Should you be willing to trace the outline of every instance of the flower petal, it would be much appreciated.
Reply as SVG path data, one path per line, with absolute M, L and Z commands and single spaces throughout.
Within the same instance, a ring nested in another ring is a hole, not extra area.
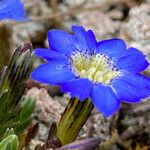
M 141 54 L 143 53 L 138 50 L 134 48 L 129 48 L 129 50 L 128 48 L 119 60 L 118 60 L 116 64 L 117 68 L 118 68 L 132 72 L 137 73 L 142 71 L 148 67 L 149 65 L 148 61 L 145 59 L 145 55 Z
M 125 74 L 124 75 L 122 78 L 113 80 L 113 81 L 111 86 L 114 91 L 118 97 L 122 100 L 126 102 L 131 102 L 131 103 L 135 102 L 139 102 L 140 100 L 140 99 L 148 97 L 150 94 L 150 87 L 148 87 L 150 83 L 148 79 L 143 77 L 143 76 L 137 74 L 133 75 L 135 74 L 129 74 L 127 75 L 129 76 L 125 76 L 128 74 Z
M 142 88 L 149 88 L 150 90 L 150 78 L 147 77 L 143 75 L 139 74 L 135 74 L 128 72 L 124 72 L 124 80 L 125 80 L 136 85 L 140 86 Z
M 23 6 L 23 2 L 22 4 L 20 0 L 10 0 L 12 1 L 8 0 L 3 0 L 1 1 L 0 2 L 0 19 L 12 19 L 18 21 L 22 21 L 20 22 L 25 21 L 30 21 L 30 19 L 25 17 L 26 13 Z
M 62 86 L 62 91 L 65 92 L 69 92 L 72 98 L 73 97 L 77 97 L 82 101 L 87 98 L 88 98 L 92 89 L 93 84 L 92 83 L 90 80 L 86 79 L 76 78 L 78 79 L 75 79 L 66 83 L 61 84 Z
M 74 36 L 68 33 L 61 30 L 60 30 L 53 29 L 49 31 L 48 34 L 48 39 L 50 47 L 50 49 L 51 49 L 58 52 L 68 55 L 70 55 L 73 51 L 77 50 L 75 46 L 74 47 L 75 39 L 74 41 Z
M 67 57 L 66 57 L 62 54 L 58 53 L 58 52 L 46 49 L 42 48 L 38 48 L 34 50 L 34 53 L 35 55 L 47 60 L 48 61 L 56 60 L 55 61 L 57 60 L 58 63 L 62 63 L 67 64 L 68 62 Z
M 95 51 L 95 50 L 97 43 L 96 38 L 92 30 L 88 30 L 87 32 L 89 39 L 88 46 L 90 50 Z
M 124 41 L 121 39 L 115 38 L 113 39 L 105 40 L 98 42 L 97 51 L 97 53 L 100 53 L 105 54 L 110 57 L 114 59 L 115 60 L 119 59 L 122 54 L 125 49 L 126 51 L 126 45 Z
M 87 50 L 92 53 L 93 52 L 94 52 L 96 45 L 96 39 L 92 31 L 90 30 L 87 31 L 83 28 L 85 27 L 79 26 L 74 26 L 76 25 L 72 26 L 72 30 L 74 34 L 76 42 L 75 41 L 75 45 L 78 50 L 85 51 Z
M 43 64 L 41 65 L 33 71 L 31 76 L 32 78 L 33 79 L 38 81 L 41 82 L 49 84 L 58 84 L 69 81 L 70 80 L 76 77 L 75 76 L 69 69 L 69 68 L 66 67 L 59 64 L 54 63 L 50 62 L 50 63 Z
M 99 85 L 95 85 L 93 88 L 93 90 L 91 96 L 92 101 L 95 106 L 104 116 L 108 117 L 113 114 L 119 109 L 120 103 L 119 99 L 116 96 L 113 92 L 110 87 L 106 86 L 105 86 L 98 84 Z

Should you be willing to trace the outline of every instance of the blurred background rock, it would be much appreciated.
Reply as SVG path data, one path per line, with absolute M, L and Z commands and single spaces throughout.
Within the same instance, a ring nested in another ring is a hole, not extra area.
M 5 65 L 7 65 L 14 50 L 21 42 L 31 42 L 34 48 L 44 47 L 48 48 L 47 35 L 48 30 L 52 28 L 57 28 L 69 31 L 72 24 L 77 24 L 82 25 L 88 29 L 92 29 L 96 35 L 98 40 L 116 37 L 123 38 L 127 43 L 128 47 L 132 46 L 137 48 L 147 55 L 147 59 L 150 59 L 150 0 L 24 0 L 26 10 L 28 15 L 32 20 L 32 22 L 22 23 L 18 23 L 8 20 L 0 22 L 0 68 Z M 79 138 L 91 137 L 96 135 L 100 137 L 102 141 L 99 147 L 102 149 L 115 150 L 130 149 L 145 150 L 150 148 L 150 100 L 134 105 L 123 104 L 118 114 L 108 119 L 103 118 L 95 109 L 80 133 Z M 50 126 L 53 121 L 58 121 L 68 101 L 69 97 L 70 96 L 62 94 L 59 87 L 48 86 L 29 80 L 26 96 L 34 98 L 36 102 L 36 107 L 34 115 L 33 113 L 34 121 L 40 122 L 40 128 L 35 140 L 41 142 L 47 138 L 48 131 Z M 34 66 L 37 66 L 43 60 L 36 59 Z M 150 70 L 149 68 L 143 73 L 150 77 Z M 36 141 L 32 142 L 32 146 Z

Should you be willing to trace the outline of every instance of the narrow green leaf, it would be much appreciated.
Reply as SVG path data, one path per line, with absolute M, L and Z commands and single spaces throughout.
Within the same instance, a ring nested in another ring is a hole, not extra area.
M 5 133 L 4 136 L 5 139 L 7 136 L 15 134 L 14 131 L 14 129 L 12 128 L 10 129 L 8 128 Z
M 6 131 L 8 127 L 9 129 L 13 127 L 15 132 L 18 127 L 19 129 L 19 133 L 23 132 L 23 130 L 27 127 L 30 122 L 30 117 L 32 113 L 33 109 L 35 105 L 31 102 L 28 101 L 29 107 L 29 109 L 26 103 L 26 106 L 21 105 L 22 97 L 26 89 L 26 82 L 29 77 L 33 65 L 33 61 L 32 48 L 30 44 L 23 44 L 17 48 L 13 56 L 9 65 L 3 69 L 0 79 L 0 130 L 0 140 L 2 140 L 4 136 L 5 131 Z M 24 110 L 27 109 L 27 112 Z
M 25 99 L 24 101 L 23 99 L 22 108 L 22 109 L 20 113 L 20 122 L 25 122 L 31 115 L 35 107 L 35 101 L 34 101 L 31 99 Z
M 5 138 L 5 139 L 1 141 L 0 146 L 0 150 L 18 150 L 18 137 L 15 135 L 9 135 L 9 136 Z

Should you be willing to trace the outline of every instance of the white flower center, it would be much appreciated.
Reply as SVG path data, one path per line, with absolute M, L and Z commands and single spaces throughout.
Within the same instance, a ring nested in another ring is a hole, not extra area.
M 103 54 L 91 54 L 93 55 L 86 53 L 88 52 L 80 52 L 76 51 L 75 53 L 74 51 L 70 58 L 71 60 L 71 66 L 76 75 L 77 75 L 81 78 L 87 78 L 96 83 L 110 84 L 113 79 L 119 76 L 121 76 L 121 71 L 118 70 L 115 66 L 115 62 L 111 59 L 105 55 Z

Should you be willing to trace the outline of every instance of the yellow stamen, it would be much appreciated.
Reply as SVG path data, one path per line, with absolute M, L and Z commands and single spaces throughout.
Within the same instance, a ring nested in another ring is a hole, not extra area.
M 82 78 L 88 78 L 92 81 L 96 83 L 110 84 L 111 81 L 118 76 L 122 75 L 120 70 L 119 72 L 115 66 L 114 61 L 103 54 L 95 54 L 91 55 L 87 53 L 77 52 L 76 52 L 71 55 L 71 62 L 73 69 L 76 74 Z

